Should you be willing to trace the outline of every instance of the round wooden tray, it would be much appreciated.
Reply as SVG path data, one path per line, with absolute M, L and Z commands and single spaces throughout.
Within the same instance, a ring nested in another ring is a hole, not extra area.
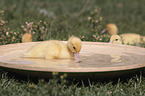
M 74 76 L 82 74 L 87 76 L 89 73 L 93 73 L 94 77 L 94 74 L 100 76 L 104 75 L 104 73 L 112 75 L 111 72 L 124 74 L 126 74 L 122 72 L 126 72 L 128 73 L 132 71 L 130 70 L 138 70 L 141 68 L 145 67 L 145 48 L 140 48 L 140 47 L 124 45 L 114 44 L 95 42 L 82 42 L 82 49 L 80 53 L 80 58 L 81 62 L 79 63 L 75 63 L 73 59 L 50 59 L 52 60 L 41 59 L 23 58 L 23 54 L 30 48 L 36 44 L 41 42 L 32 42 L 28 43 L 24 43 L 12 44 L 0 46 L 0 66 L 5 69 L 11 71 L 22 74 L 23 73 L 31 74 L 32 73 L 36 73 L 36 77 L 40 75 L 37 74 L 42 73 L 40 76 L 44 75 L 50 75 L 50 73 L 55 72 L 74 74 Z M 63 43 L 67 43 L 64 40 Z M 34 74 L 31 75 L 34 76 Z

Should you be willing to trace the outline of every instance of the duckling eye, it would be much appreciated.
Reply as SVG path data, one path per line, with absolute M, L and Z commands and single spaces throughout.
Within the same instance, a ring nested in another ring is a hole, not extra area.
M 118 39 L 115 39 L 115 41 L 118 41 Z
M 74 46 L 72 47 L 75 49 L 76 49 Z

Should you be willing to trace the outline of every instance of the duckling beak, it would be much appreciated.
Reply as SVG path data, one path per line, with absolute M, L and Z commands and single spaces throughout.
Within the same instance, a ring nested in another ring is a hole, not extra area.
M 101 33 L 102 34 L 106 32 L 105 28 Z
M 79 58 L 79 53 L 74 53 L 74 56 L 77 61 Z
M 111 43 L 113 43 L 113 41 L 108 42 Z

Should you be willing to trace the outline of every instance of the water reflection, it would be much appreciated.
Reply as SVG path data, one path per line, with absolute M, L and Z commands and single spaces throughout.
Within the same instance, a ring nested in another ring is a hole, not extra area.
M 110 55 L 112 58 L 111 62 L 122 62 L 121 55 Z

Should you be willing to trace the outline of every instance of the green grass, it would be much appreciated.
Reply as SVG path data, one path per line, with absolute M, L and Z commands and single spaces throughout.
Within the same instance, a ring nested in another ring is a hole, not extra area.
M 81 40 L 94 41 L 92 35 L 97 34 L 92 31 L 91 25 L 88 19 L 90 16 L 97 20 L 101 17 L 103 17 L 103 21 L 100 25 L 100 29 L 97 26 L 97 30 L 101 30 L 102 30 L 104 25 L 108 23 L 114 23 L 118 26 L 119 30 L 119 34 L 128 32 L 137 33 L 145 36 L 145 11 L 144 13 L 145 5 L 144 7 L 145 1 L 143 0 L 0 0 L 0 10 L 4 10 L 3 20 L 8 21 L 8 22 L 5 28 L 9 29 L 6 31 L 19 32 L 23 35 L 25 33 L 21 27 L 22 25 L 26 26 L 25 22 L 34 22 L 36 26 L 40 20 L 48 22 L 47 30 L 48 28 L 48 33 L 46 39 L 52 39 L 67 40 L 69 36 L 74 35 L 80 37 L 85 36 Z M 1 72 L 0 87 L 0 92 L 1 96 L 62 96 L 82 96 L 80 95 L 87 96 L 97 96 L 95 95 L 104 96 L 121 96 L 125 95 L 130 96 L 134 95 L 137 96 L 141 95 L 145 95 L 145 77 L 133 77 L 128 80 L 124 82 L 120 81 L 114 84 L 110 81 L 111 82 L 101 83 L 97 82 L 89 84 L 88 86 L 80 86 L 76 84 L 64 82 L 60 83 L 53 79 L 48 81 L 40 81 L 36 83 L 27 81 L 20 82 L 13 78 L 9 77 Z M 97 11 L 93 16 L 92 14 L 97 6 Z M 19 41 L 9 42 L 10 43 L 21 42 L 20 39 Z M 141 45 L 145 47 L 145 44 Z
M 3 74 L 0 81 L 0 92 L 1 96 L 97 96 L 95 95 L 102 96 L 127 96 L 144 96 L 145 94 L 145 78 L 141 77 L 142 76 L 138 77 L 137 76 L 128 80 L 127 82 L 123 82 L 119 80 L 118 81 L 118 82 L 114 84 L 112 81 L 106 83 L 98 82 L 93 83 L 88 81 L 89 82 L 79 82 L 82 84 L 77 83 L 75 84 L 69 81 L 69 83 L 63 79 L 62 78 L 61 82 L 58 82 L 58 79 L 52 79 L 48 81 L 40 80 L 36 83 L 30 82 L 20 82 L 14 79 L 12 79 L 8 78 L 5 74 Z M 87 85 L 83 83 L 85 83 L 90 83 Z

